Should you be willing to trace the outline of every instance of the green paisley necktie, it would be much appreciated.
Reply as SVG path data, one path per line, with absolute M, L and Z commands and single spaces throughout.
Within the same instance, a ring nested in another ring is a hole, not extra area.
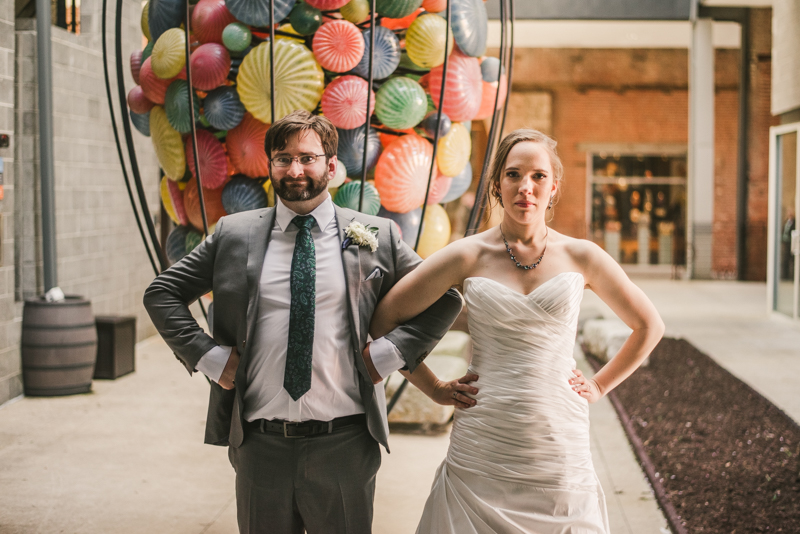
M 284 381 L 284 387 L 295 402 L 310 389 L 311 381 L 312 352 L 314 336 L 315 314 L 315 289 L 316 267 L 315 248 L 310 229 L 315 225 L 315 219 L 310 216 L 296 216 L 292 221 L 299 229 L 296 238 L 291 267 L 290 280 L 291 295 L 289 332 Z

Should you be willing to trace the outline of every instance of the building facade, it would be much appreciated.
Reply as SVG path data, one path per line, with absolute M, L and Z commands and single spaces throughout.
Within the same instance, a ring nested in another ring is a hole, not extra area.
M 58 283 L 65 293 L 79 295 L 91 301 L 94 314 L 136 316 L 139 340 L 155 333 L 141 303 L 144 290 L 154 276 L 137 230 L 125 188 L 111 126 L 102 67 L 101 0 L 84 0 L 81 4 L 80 35 L 52 26 L 56 231 Z M 40 296 L 43 292 L 39 186 L 35 19 L 16 17 L 20 1 L 0 0 L 0 134 L 8 135 L 9 147 L 0 147 L 4 193 L 0 205 L 0 404 L 22 394 L 22 372 L 20 354 L 21 321 L 24 299 Z M 158 167 L 149 139 L 134 136 L 151 214 L 159 214 Z M 141 49 L 141 32 L 138 26 L 141 9 L 140 1 L 124 1 L 123 6 L 123 53 L 126 59 L 134 49 Z M 113 39 L 110 35 L 112 92 L 115 96 Z M 108 29 L 114 29 L 113 3 L 109 7 Z M 126 64 L 126 87 L 133 84 Z

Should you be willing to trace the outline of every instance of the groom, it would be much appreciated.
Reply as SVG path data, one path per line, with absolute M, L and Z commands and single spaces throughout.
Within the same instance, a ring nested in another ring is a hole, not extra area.
M 452 290 L 422 314 L 369 345 L 368 328 L 376 304 L 391 287 L 422 260 L 402 241 L 392 222 L 333 205 L 326 188 L 336 171 L 338 134 L 328 119 L 298 110 L 272 124 L 265 138 L 272 184 L 278 198 L 275 208 L 250 211 L 221 218 L 212 234 L 188 256 L 157 277 L 145 292 L 144 303 L 157 329 L 190 373 L 199 370 L 212 379 L 205 438 L 206 443 L 229 446 L 229 457 L 235 470 L 238 522 L 241 533 L 370 533 L 375 482 L 380 460 L 379 444 L 387 447 L 388 426 L 382 377 L 404 366 L 412 372 L 446 332 L 462 308 L 460 297 Z M 213 338 L 206 334 L 193 318 L 187 306 L 211 290 L 214 296 Z

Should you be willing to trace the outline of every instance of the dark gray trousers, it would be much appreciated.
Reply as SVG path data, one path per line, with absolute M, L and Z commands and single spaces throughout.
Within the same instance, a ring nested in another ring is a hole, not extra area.
M 246 431 L 243 443 L 239 448 L 229 448 L 229 458 L 236 472 L 236 493 L 238 522 L 240 534 L 370 534 L 372 530 L 373 506 L 376 475 L 381 461 L 379 446 L 369 433 L 364 423 L 338 429 L 332 433 L 302 438 L 286 438 L 280 435 Z

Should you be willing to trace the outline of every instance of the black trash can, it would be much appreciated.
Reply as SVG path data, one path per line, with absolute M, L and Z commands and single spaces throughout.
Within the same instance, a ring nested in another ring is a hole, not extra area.
M 136 318 L 131 316 L 122 317 L 118 316 L 97 316 L 95 319 L 98 339 L 97 352 L 97 359 L 95 367 L 94 378 L 99 379 L 114 379 L 134 371 L 135 365 Z

